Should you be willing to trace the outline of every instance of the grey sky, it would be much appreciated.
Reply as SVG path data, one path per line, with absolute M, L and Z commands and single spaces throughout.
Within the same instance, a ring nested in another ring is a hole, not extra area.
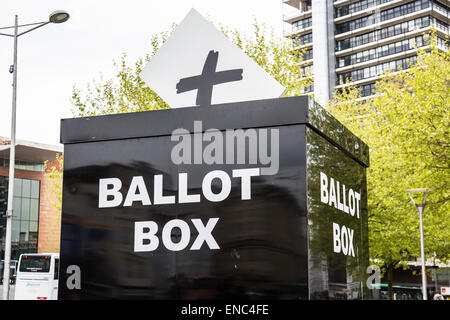
M 73 86 L 83 88 L 101 73 L 106 77 L 111 76 L 113 69 L 112 60 L 118 60 L 123 52 L 127 53 L 130 61 L 135 61 L 137 57 L 143 56 L 150 51 L 150 39 L 153 34 L 170 29 L 172 23 L 181 21 L 192 7 L 196 8 L 201 14 L 227 26 L 245 31 L 250 31 L 254 16 L 261 22 L 273 27 L 278 36 L 282 37 L 282 0 L 120 0 L 2 0 L 2 8 L 0 12 L 0 27 L 14 25 L 14 14 L 19 14 L 19 23 L 29 23 L 47 20 L 50 13 L 59 9 L 68 11 L 71 16 L 69 21 L 60 25 L 50 24 L 19 38 L 17 126 L 17 138 L 55 145 L 59 143 L 59 128 L 60 118 L 72 117 L 70 99 Z M 13 43 L 12 38 L 0 36 L 0 136 L 10 137 L 12 75 L 7 71 L 12 63 Z

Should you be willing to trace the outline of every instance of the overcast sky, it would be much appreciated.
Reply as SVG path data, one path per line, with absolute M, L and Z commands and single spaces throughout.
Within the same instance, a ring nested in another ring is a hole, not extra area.
M 46 21 L 50 13 L 56 10 L 67 10 L 71 16 L 68 22 L 61 24 L 50 24 L 20 37 L 18 48 L 17 139 L 27 140 L 55 145 L 59 145 L 59 133 L 60 119 L 72 117 L 70 100 L 73 86 L 84 89 L 86 85 L 102 73 L 107 77 L 113 73 L 113 60 L 119 60 L 122 53 L 127 52 L 130 61 L 134 61 L 150 51 L 150 39 L 153 34 L 170 29 L 172 23 L 179 23 L 191 8 L 195 8 L 203 15 L 232 28 L 249 31 L 254 17 L 272 27 L 278 36 L 282 37 L 282 0 L 38 0 L 2 0 L 0 15 L 0 27 L 10 26 L 14 24 L 14 14 L 19 15 L 19 24 Z M 0 35 L 0 136 L 10 137 L 12 89 L 12 76 L 8 70 L 13 61 L 13 38 Z

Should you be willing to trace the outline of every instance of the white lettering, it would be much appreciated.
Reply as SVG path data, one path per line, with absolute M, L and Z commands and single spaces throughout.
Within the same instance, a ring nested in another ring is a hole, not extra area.
M 186 248 L 189 244 L 191 236 L 191 231 L 188 223 L 180 219 L 174 219 L 168 221 L 163 228 L 161 237 L 163 245 L 170 251 L 180 251 Z M 160 241 L 157 235 L 158 227 L 157 223 L 153 221 L 142 221 L 138 222 L 135 222 L 134 247 L 134 252 L 144 252 L 153 251 L 158 248 Z M 204 242 L 211 249 L 221 249 L 211 233 L 219 220 L 219 218 L 209 218 L 205 226 L 200 219 L 191 219 L 191 221 L 198 233 L 198 234 L 190 249 L 191 250 L 200 250 Z M 178 241 L 173 241 L 173 236 L 174 238 L 173 229 L 179 228 L 180 240 Z
M 354 216 L 355 214 L 355 205 L 356 207 L 355 201 L 355 197 L 354 192 L 351 188 L 349 191 L 349 209 L 351 216 Z
M 344 184 L 342 185 L 343 187 L 343 210 L 345 213 L 349 213 L 349 208 L 346 204 L 346 188 Z
M 348 227 L 348 232 L 349 244 L 348 255 L 355 257 L 354 249 L 353 246 L 353 238 L 354 230 L 349 228 Z
M 225 200 L 231 192 L 231 182 L 230 178 L 226 172 L 219 170 L 215 170 L 206 174 L 203 180 L 202 184 L 202 188 L 203 194 L 208 201 L 217 202 Z M 222 185 L 220 192 L 216 194 L 212 192 L 212 181 L 216 178 L 220 180 Z
M 137 176 L 133 177 L 123 206 L 125 207 L 130 206 L 136 201 L 140 201 L 143 205 L 149 205 L 151 204 L 149 196 L 142 176 Z
M 174 204 L 175 202 L 175 196 L 164 196 L 163 193 L 163 175 L 155 175 L 154 178 L 154 203 L 155 205 L 162 204 Z
M 334 252 L 336 253 L 340 253 L 341 249 L 340 231 L 340 228 L 338 224 L 334 223 L 333 224 L 333 234 Z
M 187 195 L 188 186 L 187 179 L 188 177 L 187 173 L 180 173 L 179 176 L 179 180 L 178 199 L 179 203 L 196 203 L 200 202 L 200 195 L 198 194 Z
M 158 229 L 158 225 L 152 221 L 143 221 L 141 222 L 135 222 L 134 246 L 134 252 L 140 252 L 153 251 L 157 249 L 159 245 L 159 239 L 155 236 Z M 148 243 L 144 244 L 144 240 L 148 240 Z
M 334 179 L 332 178 L 330 178 L 330 192 L 329 203 L 330 207 L 334 202 L 334 207 L 337 208 L 336 196 L 335 183 Z
M 361 198 L 359 193 L 355 192 L 356 206 L 356 210 L 357 216 L 359 219 L 360 215 L 360 200 Z
M 354 216 L 356 212 L 358 219 L 360 216 L 360 202 L 361 198 L 360 194 L 356 192 L 351 188 L 347 189 L 346 185 L 331 177 L 330 177 L 328 181 L 328 176 L 324 173 L 320 171 L 320 202 L 333 206 L 337 209 L 353 216 Z
M 107 178 L 99 180 L 99 203 L 98 201 L 99 208 L 116 207 L 120 205 L 123 199 L 123 197 L 120 191 L 122 184 L 121 180 L 117 178 Z M 112 196 L 114 198 L 108 201 L 108 196 Z M 107 187 L 112 186 L 112 189 Z
M 341 249 L 343 254 L 346 255 L 347 255 L 348 251 L 348 241 L 347 228 L 344 226 L 342 226 L 341 231 Z
M 326 175 L 322 172 L 320 172 L 320 177 L 321 195 L 321 202 L 323 203 L 327 203 L 328 205 L 328 179 Z
M 353 246 L 353 242 L 354 230 L 345 226 L 340 227 L 337 223 L 333 223 L 333 251 L 336 253 L 341 253 L 341 252 L 345 255 L 355 257 L 354 247 Z
M 337 186 L 337 198 L 338 210 L 344 211 L 343 210 L 343 203 L 341 203 L 340 198 L 340 182 L 336 180 Z
M 162 240 L 164 245 L 168 250 L 175 251 L 179 251 L 185 249 L 189 243 L 190 239 L 190 230 L 189 225 L 184 221 L 179 219 L 175 219 L 167 222 L 162 231 Z M 181 233 L 181 237 L 180 241 L 176 243 L 172 241 L 172 230 L 175 228 L 179 228 Z
M 258 168 L 251 168 L 249 169 L 237 169 L 232 171 L 232 176 L 235 177 L 240 177 L 241 179 L 241 199 L 244 200 L 250 200 L 251 198 L 251 177 L 254 176 L 259 176 L 260 174 L 260 169 Z
M 190 219 L 196 228 L 199 233 L 196 239 L 190 249 L 191 250 L 199 250 L 205 241 L 210 249 L 221 249 L 213 237 L 211 233 L 219 219 L 220 218 L 210 218 L 205 227 L 200 219 Z

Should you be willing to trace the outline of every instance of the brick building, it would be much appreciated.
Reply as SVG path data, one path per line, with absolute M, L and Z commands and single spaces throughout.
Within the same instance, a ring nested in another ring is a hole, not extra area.
M 44 162 L 49 161 L 49 166 L 57 166 L 56 154 L 62 154 L 62 147 L 46 145 L 27 141 L 16 140 L 16 155 L 14 197 L 12 231 L 11 259 L 16 261 L 21 253 L 59 252 L 60 238 L 60 212 L 55 206 L 57 195 L 51 191 L 52 181 L 44 172 Z M 5 215 L 7 207 L 10 144 L 9 139 L 0 137 L 0 244 L 2 260 L 4 256 L 6 221 Z

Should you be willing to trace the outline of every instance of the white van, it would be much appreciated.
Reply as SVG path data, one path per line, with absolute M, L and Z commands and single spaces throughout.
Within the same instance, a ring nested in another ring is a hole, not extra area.
M 59 264 L 59 254 L 55 253 L 44 253 L 40 254 L 21 254 L 17 270 L 15 293 L 15 300 L 57 300 L 58 292 Z

